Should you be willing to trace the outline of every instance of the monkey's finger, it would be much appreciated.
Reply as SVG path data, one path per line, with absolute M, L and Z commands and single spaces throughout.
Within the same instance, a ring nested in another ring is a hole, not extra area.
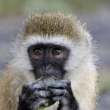
M 29 97 L 30 95 L 33 91 L 31 88 L 31 85 L 27 84 L 25 84 L 22 89 L 21 94 L 22 97 Z
M 41 97 L 49 97 L 50 96 L 50 92 L 49 91 L 45 91 L 44 90 L 40 91 L 36 91 L 35 90 L 34 95 Z
M 44 89 L 45 90 L 46 89 L 45 85 L 41 84 L 37 84 L 39 83 L 33 85 L 29 84 L 25 84 L 22 89 L 22 93 L 23 95 L 26 91 L 29 95 L 30 91 L 31 93 L 36 90 L 43 90 Z
M 27 89 L 31 89 L 31 88 L 33 84 L 34 83 L 28 83 L 23 85 L 21 93 L 23 94 L 24 93 L 27 91 L 29 90 Z
M 27 95 L 23 94 L 24 95 L 20 94 L 19 97 L 20 100 L 23 101 L 27 100 L 28 96 L 27 98 Z
M 32 86 L 32 89 L 43 90 L 45 90 L 47 87 L 43 84 L 37 84 L 39 83 L 35 84 Z
M 50 96 L 50 92 L 46 91 L 42 91 L 44 90 L 40 91 L 36 91 L 31 95 L 30 96 L 28 99 L 33 100 L 33 99 L 42 98 L 46 98 Z
M 26 83 L 28 84 L 25 84 L 23 85 L 21 93 L 22 93 L 22 94 L 26 92 L 30 84 Z
M 40 98 L 38 99 L 34 102 L 33 103 L 32 105 L 34 110 L 35 109 L 37 108 L 38 109 L 40 105 L 42 105 L 49 102 L 49 99 L 44 98 Z
M 61 96 L 55 96 L 54 98 L 53 96 L 53 101 L 56 101 L 54 102 L 59 101 L 60 103 L 60 104 L 64 105 L 68 105 L 68 101 L 65 97 Z
M 33 83 L 28 83 L 23 85 L 22 90 L 22 92 L 25 92 L 27 88 L 28 90 L 29 86 L 31 89 L 31 87 L 35 88 L 33 87 L 37 88 L 37 87 L 40 88 L 44 87 L 46 86 L 41 83 L 35 82 L 31 82 Z M 41 87 L 39 87 L 39 86 L 40 86 Z
M 61 82 L 67 84 L 69 86 L 71 86 L 71 82 L 68 80 L 61 80 Z
M 60 81 L 57 82 L 57 80 L 55 83 L 48 86 L 50 88 L 51 88 L 64 89 L 66 89 L 68 87 L 67 83 L 64 83 Z
M 65 89 L 49 89 L 52 95 L 55 96 L 62 96 L 69 97 L 69 92 Z
M 46 92 L 46 91 L 44 92 L 43 89 L 45 89 L 45 87 L 43 85 L 42 86 L 41 85 L 36 85 L 36 87 L 35 86 L 29 86 L 29 88 L 27 89 L 27 91 L 24 92 L 24 93 L 21 93 L 23 98 L 27 97 L 27 98 L 30 97 L 31 95 L 34 95 L 34 98 L 35 96 L 38 96 L 38 97 L 44 97 L 46 95 L 50 94 Z M 41 92 L 40 90 L 42 90 Z M 41 88 L 40 88 L 41 87 Z M 44 95 L 44 96 L 43 96 Z

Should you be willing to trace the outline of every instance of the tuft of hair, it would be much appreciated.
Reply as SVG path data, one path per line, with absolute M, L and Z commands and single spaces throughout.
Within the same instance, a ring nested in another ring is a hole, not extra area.
M 22 34 L 24 38 L 29 35 L 36 35 L 34 34 L 42 36 L 59 35 L 63 35 L 73 39 L 74 38 L 81 37 L 83 35 L 85 36 L 84 34 L 85 32 L 82 25 L 81 25 L 80 21 L 77 21 L 76 18 L 71 15 L 65 15 L 59 12 L 57 13 L 43 13 L 45 14 L 34 13 L 29 16 L 27 20 L 25 20 L 24 28 L 23 29 Z M 81 35 L 79 35 L 80 33 Z

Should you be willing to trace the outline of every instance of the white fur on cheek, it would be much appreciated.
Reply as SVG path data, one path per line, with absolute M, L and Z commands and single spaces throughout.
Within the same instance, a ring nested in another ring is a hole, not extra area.
M 12 63 L 14 67 L 16 67 L 21 70 L 32 70 L 33 68 L 30 62 L 30 61 L 27 50 L 27 49 L 23 47 L 19 49 L 21 50 L 17 52 L 16 51 L 15 58 L 12 62 L 14 63 Z
M 77 46 L 76 45 L 74 49 L 72 49 L 72 52 L 71 50 L 70 55 L 65 66 L 65 70 L 70 71 L 72 71 L 76 68 L 84 61 L 86 62 L 88 59 L 87 55 L 88 57 L 87 52 L 83 47 Z M 85 56 L 86 56 L 86 57 L 85 58 Z

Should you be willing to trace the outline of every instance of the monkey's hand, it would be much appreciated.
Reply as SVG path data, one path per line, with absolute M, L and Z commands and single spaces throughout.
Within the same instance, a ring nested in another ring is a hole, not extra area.
M 49 100 L 48 101 L 48 96 L 50 96 L 50 92 L 46 91 L 46 88 L 44 84 L 40 84 L 36 82 L 35 83 L 25 84 L 22 89 L 21 94 L 19 96 L 19 101 L 17 110 L 38 110 L 39 106 L 48 102 Z
M 52 97 L 53 101 L 57 102 L 55 101 L 59 101 L 59 106 L 57 110 L 77 110 L 78 108 L 78 107 L 75 97 L 74 97 L 72 92 L 71 85 L 70 81 L 64 80 L 59 80 L 61 81 L 57 81 L 53 84 L 49 86 L 50 94 L 51 92 L 53 99 Z

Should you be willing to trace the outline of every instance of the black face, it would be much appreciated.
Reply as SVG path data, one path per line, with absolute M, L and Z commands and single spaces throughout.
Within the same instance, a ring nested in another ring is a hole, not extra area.
M 62 79 L 66 71 L 64 70 L 64 66 L 67 59 L 69 55 L 69 49 L 66 48 L 58 45 L 49 44 L 43 45 L 45 44 L 36 44 L 38 45 L 34 45 L 28 48 L 28 52 L 30 60 L 34 70 L 33 70 L 35 74 L 36 79 L 37 79 L 43 76 L 52 75 L 60 79 Z

